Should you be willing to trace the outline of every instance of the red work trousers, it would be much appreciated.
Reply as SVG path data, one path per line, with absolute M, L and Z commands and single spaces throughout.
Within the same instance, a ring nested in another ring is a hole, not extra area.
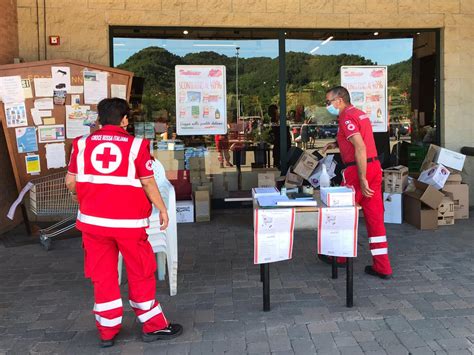
M 155 272 L 156 268 L 156 260 L 152 249 L 147 239 L 147 235 L 144 229 L 134 229 L 125 237 L 105 236 L 83 233 L 83 244 L 85 256 L 85 277 L 91 278 L 94 288 L 95 303 L 93 312 L 95 315 L 96 323 L 101 339 L 106 340 L 113 338 L 120 330 L 123 312 L 122 303 L 118 281 L 118 256 L 120 252 L 123 256 L 127 272 L 129 288 L 129 302 L 137 317 L 143 325 L 143 332 L 150 332 L 166 328 L 168 324 L 158 301 L 155 300 L 156 288 Z
M 344 185 L 353 186 L 356 192 L 355 199 L 358 204 L 362 207 L 369 239 L 369 244 L 373 260 L 372 269 L 380 273 L 387 275 L 392 274 L 392 271 L 388 255 L 388 245 L 384 223 L 384 212 L 383 199 L 381 187 L 382 181 L 382 169 L 379 161 L 367 163 L 366 177 L 370 188 L 374 191 L 374 195 L 370 198 L 364 197 L 362 194 L 359 181 L 357 166 L 351 166 L 345 169 L 343 173 L 344 179 Z

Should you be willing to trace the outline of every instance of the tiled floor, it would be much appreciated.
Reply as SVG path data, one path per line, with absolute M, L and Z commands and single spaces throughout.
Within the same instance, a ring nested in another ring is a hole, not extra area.
M 171 342 L 141 343 L 139 326 L 130 308 L 126 305 L 123 329 L 114 348 L 99 350 L 91 309 L 93 304 L 91 284 L 83 276 L 81 241 L 77 237 L 53 242 L 54 249 L 46 253 L 38 244 L 29 244 L 22 227 L 0 238 L 9 238 L 9 247 L 0 246 L 0 352 L 16 354 L 41 353 L 87 354 L 91 353 L 156 354 L 216 353 L 333 354 L 391 354 L 474 353 L 474 219 L 459 221 L 454 226 L 442 227 L 433 232 L 421 232 L 408 225 L 387 225 L 394 276 L 393 280 L 385 281 L 364 274 L 363 269 L 369 259 L 365 228 L 360 224 L 359 256 L 355 263 L 355 303 L 352 309 L 345 308 L 345 271 L 337 281 L 330 278 L 330 268 L 315 258 L 316 232 L 296 232 L 293 260 L 273 264 L 271 268 L 272 311 L 262 313 L 262 288 L 259 278 L 259 268 L 253 264 L 252 214 L 250 209 L 215 211 L 211 223 L 179 225 L 179 272 L 178 295 L 170 298 L 166 282 L 159 282 L 158 297 L 168 318 L 184 324 L 185 334 Z M 122 292 L 126 301 L 126 284 Z

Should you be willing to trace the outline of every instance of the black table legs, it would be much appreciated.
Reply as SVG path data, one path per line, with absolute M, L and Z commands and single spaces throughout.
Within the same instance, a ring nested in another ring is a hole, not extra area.
M 353 307 L 353 258 L 347 258 L 347 262 L 346 266 L 347 270 L 346 279 L 346 306 L 350 308 Z
M 263 264 L 261 264 L 261 272 L 263 272 L 263 308 L 264 312 L 266 312 L 270 311 L 270 279 L 269 266 L 271 266 L 267 263 Z

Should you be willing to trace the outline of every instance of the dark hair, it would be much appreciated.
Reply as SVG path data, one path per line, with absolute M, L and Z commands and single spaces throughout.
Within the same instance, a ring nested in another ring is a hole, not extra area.
M 351 103 L 350 96 L 349 92 L 348 91 L 345 87 L 341 86 L 336 86 L 326 91 L 326 94 L 330 93 L 334 95 L 336 97 L 340 98 L 345 102 L 343 103 L 349 104 Z
M 276 120 L 277 119 L 276 114 L 278 110 L 278 106 L 275 104 L 270 104 L 268 108 L 268 113 L 272 120 Z
M 122 120 L 125 115 L 129 115 L 130 108 L 126 100 L 118 98 L 107 98 L 100 101 L 97 107 L 98 112 L 99 122 L 102 126 L 107 125 L 120 125 Z

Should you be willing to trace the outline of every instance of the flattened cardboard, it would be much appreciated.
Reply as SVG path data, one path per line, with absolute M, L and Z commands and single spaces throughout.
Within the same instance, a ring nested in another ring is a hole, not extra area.
M 309 179 L 313 172 L 316 168 L 318 164 L 318 160 L 314 155 L 310 153 L 305 151 L 300 157 L 294 167 L 293 172 L 294 173 L 298 175 L 307 180 Z

